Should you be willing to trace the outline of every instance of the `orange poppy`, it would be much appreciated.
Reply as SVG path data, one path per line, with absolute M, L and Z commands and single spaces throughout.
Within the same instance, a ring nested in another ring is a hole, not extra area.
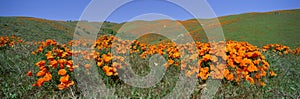
M 72 60 L 68 60 L 66 64 L 67 64 L 66 67 L 70 67 L 68 68 L 73 67 L 73 61 Z
M 174 58 L 180 58 L 180 53 L 179 52 L 175 52 L 173 55 Z
M 59 90 L 62 90 L 66 88 L 66 85 L 64 84 L 58 84 L 57 86 Z
M 270 71 L 270 76 L 277 76 L 277 75 L 274 71 Z
M 106 64 L 106 66 L 102 66 L 104 67 L 102 68 L 104 72 L 105 72 L 109 71 L 109 68 Z
M 28 71 L 26 75 L 28 76 L 32 76 L 32 71 Z
M 234 75 L 230 73 L 231 74 L 226 75 L 225 78 L 230 81 L 234 80 Z
M 65 83 L 69 81 L 70 76 L 68 75 L 64 75 L 66 76 L 62 76 L 60 79 L 60 82 Z
M 228 59 L 227 63 L 230 67 L 235 68 L 235 65 L 233 60 L 229 59 Z
M 229 74 L 231 72 L 227 69 L 226 69 L 224 70 L 223 71 L 223 75 L 225 76 Z
M 105 63 L 111 62 L 109 61 L 113 58 L 112 57 L 111 55 L 103 54 L 102 57 L 103 58 Z
M 202 72 L 206 73 L 210 70 L 209 69 L 208 67 L 203 67 L 205 68 L 200 68 L 200 72 Z
M 197 77 L 199 77 L 203 80 L 206 80 L 208 78 L 209 74 L 208 73 L 200 72 L 201 73 L 197 74 Z
M 63 69 L 64 68 L 64 64 L 68 63 L 67 62 L 67 60 L 65 59 L 59 59 L 58 61 L 60 64 L 60 68 Z
M 48 74 L 47 72 L 43 78 L 45 82 L 47 82 L 51 80 L 52 78 L 51 72 L 50 74 L 48 71 Z
M 203 56 L 204 61 L 207 61 L 211 59 L 211 58 L 210 54 L 205 54 L 207 55 Z
M 114 73 L 109 71 L 107 72 L 106 73 L 107 76 L 112 76 L 113 74 Z
M 247 82 L 248 80 L 250 84 L 254 84 L 254 79 L 252 78 L 248 75 L 246 77 Z
M 252 65 L 248 66 L 247 70 L 250 72 L 253 72 L 258 70 L 256 66 L 254 64 L 250 64 Z
M 46 61 L 44 60 L 42 60 L 38 62 L 37 61 L 36 66 L 40 67 L 45 65 Z
M 58 72 L 59 75 L 63 76 L 67 74 L 67 71 L 64 69 L 60 69 Z
M 39 76 L 43 76 L 47 73 L 44 71 L 40 71 L 35 75 L 41 77 Z
M 168 61 L 171 66 L 174 62 L 174 60 L 170 59 Z
M 43 85 L 44 81 L 44 79 L 43 78 L 39 78 L 35 84 L 32 85 L 34 86 L 38 86 L 39 87 Z
M 53 60 L 49 62 L 49 64 L 52 68 L 56 68 L 58 66 L 58 62 L 55 60 Z
M 240 56 L 236 56 L 234 59 L 235 62 L 238 63 L 242 62 L 243 58 Z

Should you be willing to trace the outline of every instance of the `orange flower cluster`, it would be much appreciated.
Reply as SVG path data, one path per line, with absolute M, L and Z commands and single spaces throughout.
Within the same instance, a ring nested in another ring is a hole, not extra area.
M 269 50 L 274 52 L 278 52 L 280 55 L 284 54 L 288 54 L 290 50 L 291 49 L 287 46 L 286 46 L 279 44 L 268 44 L 262 47 L 262 51 L 266 51 Z
M 265 81 L 264 83 L 261 79 L 264 77 L 267 77 L 267 73 L 268 74 L 271 76 L 276 76 L 275 71 L 274 73 L 271 69 L 270 71 L 270 65 L 265 58 L 265 57 L 260 51 L 260 49 L 246 42 L 238 42 L 228 41 L 226 47 L 226 52 L 228 56 L 227 63 L 229 67 L 227 69 L 234 75 L 234 79 L 238 84 L 243 78 L 250 82 L 250 84 L 254 84 L 256 82 L 262 86 L 265 86 Z M 231 77 L 226 77 L 227 80 L 234 80 L 232 79 L 228 79 Z
M 297 48 L 293 50 L 290 50 L 290 52 L 296 55 L 300 55 L 300 48 Z
M 122 66 L 127 66 L 127 65 L 124 60 L 126 59 L 122 56 L 114 55 L 110 52 L 113 51 L 118 54 L 121 55 L 127 54 L 125 53 L 128 52 L 136 52 L 140 51 L 136 48 L 138 47 L 133 48 L 129 45 L 132 43 L 128 40 L 123 40 L 119 39 L 115 38 L 117 37 L 104 35 L 104 36 L 99 37 L 96 41 L 92 46 L 94 51 L 98 54 L 94 57 L 96 62 L 97 66 L 101 68 L 106 75 L 106 76 L 110 77 L 111 76 L 118 76 L 117 70 L 120 69 L 122 69 Z M 134 41 L 132 44 L 133 46 L 138 45 L 139 42 Z M 114 44 L 114 45 L 111 44 L 115 43 Z M 128 50 L 131 49 L 130 51 Z M 113 62 L 111 61 L 114 60 Z
M 54 74 L 60 76 L 59 83 L 57 86 L 60 90 L 67 88 L 75 84 L 70 73 L 77 67 L 84 66 L 87 70 L 93 65 L 82 61 L 73 65 L 72 56 L 79 57 L 90 62 L 96 60 L 96 64 L 107 77 L 114 77 L 118 76 L 118 70 L 122 70 L 122 67 L 129 65 L 125 62 L 126 54 L 128 51 L 130 54 L 135 53 L 139 54 L 141 58 L 148 58 L 152 55 L 157 54 L 164 56 L 168 61 L 165 65 L 166 67 L 173 66 L 180 66 L 181 70 L 185 70 L 187 76 L 195 76 L 204 80 L 206 80 L 210 77 L 214 79 L 222 79 L 239 83 L 242 81 L 247 81 L 251 84 L 257 83 L 263 86 L 267 85 L 261 79 L 268 76 L 276 76 L 276 73 L 270 69 L 270 65 L 266 60 L 264 55 L 260 51 L 260 49 L 246 42 L 236 42 L 232 41 L 224 42 L 207 43 L 197 42 L 194 44 L 186 43 L 188 44 L 162 43 L 154 45 L 141 43 L 136 40 L 132 41 L 119 39 L 113 36 L 104 35 L 100 37 L 95 41 L 81 40 L 73 40 L 66 44 L 57 44 L 57 42 L 53 40 L 46 40 L 45 42 L 41 42 L 37 50 L 33 52 L 33 54 L 45 56 L 43 57 L 45 58 L 36 64 L 41 69 L 36 75 L 41 78 L 33 86 L 42 86 L 43 82 L 49 82 Z M 70 45 L 74 47 L 81 46 L 91 48 L 90 51 L 86 50 L 78 49 L 69 50 Z M 191 55 L 185 55 L 183 52 L 194 53 Z M 29 71 L 26 75 L 31 76 L 33 72 Z M 58 73 L 51 73 L 48 71 L 53 71 Z M 281 49 L 277 48 L 278 49 L 283 50 L 287 48 L 285 47 Z M 190 64 L 194 62 L 197 64 Z
M 148 45 L 147 49 L 143 53 L 142 51 L 141 57 L 144 58 L 148 55 L 158 54 L 163 55 L 167 54 L 168 63 L 167 66 L 172 65 L 177 66 L 181 63 L 181 69 L 185 69 L 189 70 L 185 73 L 188 75 L 192 75 L 196 73 L 196 76 L 202 79 L 202 80 L 206 80 L 208 77 L 212 77 L 214 79 L 224 79 L 230 81 L 234 81 L 239 83 L 243 80 L 246 80 L 250 82 L 250 84 L 254 84 L 256 82 L 263 86 L 266 84 L 260 79 L 267 76 L 268 73 L 271 76 L 276 76 L 275 72 L 271 71 L 269 68 L 269 64 L 266 60 L 264 55 L 260 51 L 260 49 L 246 42 L 241 42 L 227 41 L 229 42 L 206 43 L 196 42 L 197 50 L 196 49 L 197 54 L 192 55 L 188 57 L 190 61 L 194 61 L 200 58 L 198 61 L 198 67 L 194 68 L 191 68 L 186 60 L 178 61 L 182 55 L 178 50 L 188 50 L 189 52 L 193 52 L 192 46 L 191 44 L 178 44 L 176 49 L 176 45 L 172 43 L 162 44 L 158 44 L 158 46 L 152 45 Z M 221 47 L 225 47 L 226 45 L 226 49 Z
M 51 80 L 52 79 L 52 75 L 49 71 L 46 66 L 45 67 L 46 61 L 44 60 L 42 60 L 38 62 L 37 61 L 36 66 L 38 66 L 40 71 L 35 74 L 37 75 L 35 76 L 40 77 L 35 84 L 32 85 L 34 86 L 42 86 L 44 82 L 47 82 Z
M 10 36 L 0 36 L 0 48 L 7 47 L 13 47 L 16 43 L 20 43 L 24 41 L 19 37 L 15 37 L 14 35 Z
M 32 52 L 32 54 L 40 55 L 44 56 L 44 60 L 42 60 L 36 63 L 36 65 L 40 68 L 36 75 L 38 77 L 40 77 L 35 84 L 32 85 L 35 86 L 42 86 L 44 82 L 50 82 L 48 81 L 52 80 L 52 75 L 57 73 L 52 73 L 48 71 L 54 71 L 58 70 L 58 72 L 57 74 L 61 76 L 60 80 L 58 81 L 62 82 L 56 86 L 61 90 L 67 88 L 70 86 L 74 85 L 74 81 L 70 79 L 69 73 L 68 75 L 67 73 L 68 71 L 71 72 L 77 67 L 73 66 L 73 62 L 71 59 L 72 55 L 72 51 L 68 48 L 67 48 L 65 44 L 61 45 L 57 44 L 58 43 L 54 40 L 51 40 L 49 39 L 44 42 L 41 42 L 41 44 L 36 51 Z M 30 74 L 31 70 L 28 74 L 29 75 Z

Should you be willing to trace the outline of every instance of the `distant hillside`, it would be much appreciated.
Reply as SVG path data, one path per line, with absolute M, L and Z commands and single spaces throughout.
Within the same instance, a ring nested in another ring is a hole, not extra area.
M 14 35 L 19 36 L 28 41 L 39 41 L 47 39 L 54 39 L 60 42 L 66 42 L 72 39 L 73 39 L 74 32 L 77 24 L 77 21 L 67 21 L 69 22 L 61 21 L 55 21 L 43 19 L 27 17 L 0 17 L 0 30 L 1 34 L 0 35 Z M 97 27 L 92 25 L 94 24 L 90 23 L 85 25 L 85 24 L 81 27 L 79 27 L 79 31 L 82 32 L 86 32 L 87 29 L 94 29 Z M 107 31 L 111 30 L 112 32 L 112 29 L 108 29 L 112 26 L 117 24 L 113 23 L 107 23 L 102 27 L 106 27 L 102 29 L 104 29 Z M 93 23 L 95 24 L 97 24 L 97 23 Z
M 300 9 L 296 9 L 294 10 L 289 10 L 277 11 L 261 13 L 248 13 L 244 14 L 234 15 L 219 17 L 219 20 L 222 26 L 226 39 L 241 41 L 247 41 L 254 45 L 261 46 L 265 44 L 273 43 L 277 43 L 287 45 L 293 47 L 300 47 L 300 19 Z M 42 19 L 26 17 L 0 17 L 0 29 L 1 35 L 12 35 L 20 36 L 27 40 L 41 40 L 50 38 L 51 39 L 55 39 L 62 42 L 72 39 L 77 22 L 54 21 Z M 105 23 L 104 28 L 105 32 L 111 32 L 113 33 L 117 31 L 125 24 L 137 24 L 129 28 L 138 31 L 147 30 L 151 29 L 155 30 L 157 28 L 152 28 L 151 25 L 155 25 L 155 23 L 147 21 L 135 21 L 131 22 L 118 24 L 114 23 Z M 189 20 L 181 21 L 177 21 L 184 25 L 184 26 L 189 32 L 195 40 L 200 41 L 205 41 L 206 37 L 205 33 L 198 22 L 194 18 Z M 161 36 L 156 36 L 156 39 L 153 39 L 154 35 L 150 35 L 148 40 L 147 37 L 143 37 L 145 41 L 151 42 L 155 42 L 162 41 L 166 38 Z M 80 27 L 83 32 L 88 29 L 97 29 L 93 24 L 86 25 L 86 26 Z M 170 24 L 175 21 L 167 20 L 159 20 L 155 21 L 166 24 Z M 170 32 L 176 31 L 176 28 L 172 29 Z

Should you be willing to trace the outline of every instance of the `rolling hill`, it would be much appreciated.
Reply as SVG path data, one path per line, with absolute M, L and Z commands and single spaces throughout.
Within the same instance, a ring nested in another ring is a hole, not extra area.
M 229 40 L 246 41 L 259 47 L 263 45 L 273 43 L 277 43 L 289 46 L 293 48 L 300 47 L 300 28 L 300 9 L 295 9 L 293 10 L 287 10 L 267 12 L 257 13 L 255 12 L 236 15 L 224 16 L 218 18 L 222 26 L 223 31 L 226 39 Z M 28 41 L 36 41 L 48 39 L 54 39 L 60 42 L 64 42 L 72 39 L 75 29 L 76 25 L 78 21 L 57 21 L 42 19 L 27 17 L 0 17 L 0 27 L 1 35 L 14 35 L 19 36 L 23 38 Z M 167 26 L 174 24 L 174 20 L 157 20 L 155 21 L 137 21 L 122 23 L 118 24 L 118 23 L 105 22 L 102 28 L 100 33 L 107 33 L 114 34 L 120 30 L 124 26 L 130 24 L 134 24 L 129 27 L 126 27 L 131 34 L 139 32 L 136 31 L 149 31 L 154 30 L 159 31 L 157 24 L 164 24 Z M 201 41 L 206 41 L 207 39 L 204 31 L 201 26 L 196 19 L 191 19 L 182 21 L 177 20 L 176 22 L 182 24 L 188 32 L 192 35 L 194 40 Z M 142 40 L 146 42 L 155 42 L 162 41 L 166 38 L 162 36 L 156 36 L 152 34 L 148 38 L 144 36 Z M 79 28 L 79 32 L 84 32 L 88 33 L 88 29 L 97 29 L 96 23 L 89 22 L 89 24 L 84 25 Z M 170 27 L 167 32 L 173 33 L 179 29 L 175 27 Z

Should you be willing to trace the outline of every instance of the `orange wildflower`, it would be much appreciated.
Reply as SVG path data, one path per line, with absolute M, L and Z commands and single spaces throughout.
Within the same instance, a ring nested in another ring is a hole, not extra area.
M 180 53 L 179 52 L 175 52 L 173 55 L 174 58 L 180 58 Z
M 248 66 L 247 70 L 250 72 L 253 72 L 258 70 L 256 66 L 253 64 L 249 66 Z
M 97 62 L 97 66 L 102 66 L 103 64 L 103 62 L 101 61 L 99 62 Z
M 277 76 L 277 75 L 274 71 L 270 71 L 270 76 Z
M 235 65 L 233 60 L 230 59 L 229 58 L 227 62 L 230 67 L 235 68 Z
M 226 75 L 225 78 L 230 81 L 234 80 L 234 75 L 230 73 L 231 74 Z
M 52 68 L 56 68 L 58 66 L 58 62 L 55 60 L 53 60 L 49 62 L 49 64 Z
M 61 69 L 58 71 L 58 75 L 59 75 L 63 76 L 67 74 L 67 71 L 65 69 Z
M 171 66 L 174 62 L 174 60 L 170 59 L 168 61 Z
M 206 61 L 210 60 L 211 57 L 210 54 L 205 54 L 207 55 L 203 56 L 204 61 Z
M 60 82 L 65 83 L 69 81 L 70 76 L 68 75 L 64 75 L 66 76 L 62 76 L 60 79 Z
M 43 78 L 45 82 L 47 82 L 51 80 L 52 78 L 51 72 L 50 74 L 48 71 L 48 74 L 47 72 Z
M 240 56 L 236 56 L 234 59 L 235 62 L 238 63 L 242 62 L 243 58 Z
M 223 72 L 223 76 L 224 74 L 225 76 L 229 74 L 231 72 L 227 69 L 226 68 Z
M 28 76 L 32 76 L 32 71 L 28 71 L 26 75 Z
M 72 60 L 68 60 L 66 64 L 67 64 L 66 67 L 70 67 L 68 68 L 73 67 L 73 61 Z
M 37 61 L 36 66 L 40 67 L 45 65 L 46 61 L 44 60 L 42 60 L 38 62 Z
M 200 68 L 200 72 L 202 72 L 206 73 L 210 70 L 209 69 L 208 67 L 203 67 L 205 68 Z
M 109 71 L 107 72 L 106 73 L 107 76 L 112 76 L 113 74 L 114 73 Z
M 112 58 L 112 56 L 110 55 L 103 54 L 102 57 L 104 60 L 104 62 L 108 63 L 108 61 L 109 63 Z
M 35 75 L 41 77 L 39 76 L 43 76 L 47 73 L 44 71 L 40 71 Z
M 102 68 L 104 72 L 105 72 L 109 71 L 109 68 L 106 64 L 106 66 L 102 66 L 104 67 Z
M 248 80 L 250 84 L 254 84 L 254 79 L 252 78 L 248 75 L 246 77 L 247 82 Z
M 38 86 L 39 87 L 43 85 L 44 81 L 44 79 L 43 78 L 39 78 L 35 84 L 32 85 L 34 86 Z
M 197 77 L 199 77 L 203 80 L 206 80 L 208 78 L 209 74 L 208 73 L 200 72 L 201 73 L 197 74 Z
M 60 65 L 60 68 L 63 69 L 64 68 L 64 64 L 68 63 L 67 62 L 67 60 L 65 59 L 59 59 L 58 61 Z

